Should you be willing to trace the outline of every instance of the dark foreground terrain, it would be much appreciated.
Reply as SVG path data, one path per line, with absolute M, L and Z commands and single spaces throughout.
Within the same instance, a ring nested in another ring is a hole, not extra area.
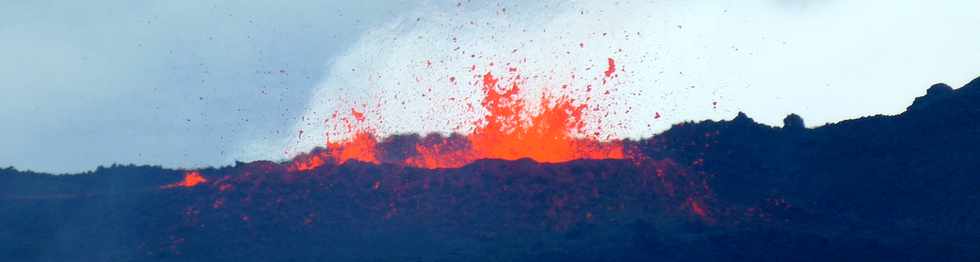
M 0 261 L 601 261 L 980 261 L 980 78 L 959 89 L 937 84 L 900 115 L 866 117 L 807 130 L 799 117 L 789 116 L 783 128 L 763 126 L 743 114 L 730 121 L 681 124 L 653 138 L 625 143 L 637 157 L 626 160 L 584 160 L 546 165 L 528 160 L 482 160 L 460 168 L 434 170 L 351 161 L 302 172 L 290 172 L 287 163 L 256 162 L 199 171 L 207 181 L 192 187 L 169 186 L 185 177 L 184 171 L 141 166 L 114 166 L 79 175 L 56 176 L 6 169 L 0 170 Z

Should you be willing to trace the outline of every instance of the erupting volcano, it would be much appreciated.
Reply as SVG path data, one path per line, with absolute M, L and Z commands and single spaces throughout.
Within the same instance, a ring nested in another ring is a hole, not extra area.
M 160 4 L 119 4 L 126 1 L 80 1 L 76 4 L 9 0 L 0 5 L 0 211 L 0 262 L 100 261 L 211 262 L 328 261 L 492 262 L 899 261 L 980 261 L 980 77 L 975 79 L 980 54 L 977 50 L 980 1 L 810 1 L 802 0 L 712 1 L 577 0 L 501 1 L 211 1 L 173 0 Z
M 980 98 L 980 78 L 957 91 L 938 83 L 900 115 L 868 118 L 806 130 L 799 116 L 789 116 L 785 128 L 764 127 L 743 114 L 729 121 L 680 124 L 658 136 L 640 140 L 603 140 L 578 134 L 587 105 L 567 96 L 544 96 L 539 113 L 528 113 L 526 101 L 516 98 L 521 85 L 503 84 L 493 74 L 483 73 L 479 82 L 487 95 L 481 104 L 489 112 L 468 135 L 392 136 L 379 141 L 363 127 L 368 113 L 350 110 L 351 139 L 335 142 L 285 163 L 261 161 L 187 171 L 135 166 L 115 166 L 76 176 L 52 176 L 0 168 L 0 189 L 0 208 L 19 211 L 4 213 L 0 220 L 9 230 L 0 231 L 0 256 L 21 260 L 127 260 L 182 261 L 204 258 L 216 261 L 360 260 L 515 261 L 535 260 L 698 261 L 738 260 L 755 261 L 788 261 L 803 255 L 836 260 L 872 260 L 900 253 L 910 261 L 940 259 L 972 261 L 979 257 L 974 196 L 976 153 L 977 103 Z M 937 143 L 927 136 L 938 129 L 958 143 Z M 50 246 L 50 235 L 72 240 L 71 244 Z M 922 154 L 943 157 L 922 160 Z M 880 158 L 881 152 L 890 152 L 890 158 Z M 779 246 L 774 249 L 744 246 Z
M 374 133 L 375 128 L 366 121 L 365 113 L 357 108 L 351 108 L 348 116 L 336 111 L 329 120 L 346 132 L 342 141 L 327 141 L 326 148 L 296 158 L 291 168 L 298 171 L 308 171 L 329 162 L 343 163 L 353 159 L 370 163 L 395 163 L 408 166 L 428 168 L 443 168 L 460 167 L 479 159 L 497 159 L 512 160 L 527 158 L 540 162 L 551 163 L 565 162 L 580 159 L 621 159 L 628 158 L 622 142 L 616 139 L 602 139 L 599 132 L 587 133 L 584 115 L 587 109 L 600 110 L 597 105 L 590 106 L 592 84 L 579 91 L 584 94 L 574 94 L 566 84 L 558 90 L 544 89 L 539 101 L 528 101 L 521 85 L 525 83 L 516 68 L 510 68 L 511 77 L 503 80 L 490 72 L 473 76 L 484 96 L 479 103 L 485 116 L 469 123 L 469 134 L 446 137 L 436 135 L 421 139 L 408 146 L 410 152 L 383 152 L 388 150 Z M 606 85 L 608 79 L 616 77 L 616 66 L 613 58 L 608 58 L 608 67 L 602 74 L 602 84 Z M 474 112 L 473 104 L 466 104 L 470 114 Z M 380 155 L 396 155 L 394 159 L 384 157 Z

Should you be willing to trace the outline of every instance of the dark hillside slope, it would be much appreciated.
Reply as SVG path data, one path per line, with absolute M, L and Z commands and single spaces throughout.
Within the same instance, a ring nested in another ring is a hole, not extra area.
M 685 123 L 651 139 L 627 142 L 627 148 L 640 155 L 630 160 L 582 160 L 548 165 L 528 160 L 481 160 L 460 168 L 426 169 L 351 161 L 341 165 L 328 164 L 309 171 L 290 172 L 285 164 L 270 162 L 239 163 L 235 166 L 198 170 L 207 181 L 192 187 L 170 186 L 186 174 L 182 171 L 151 167 L 115 166 L 77 175 L 56 176 L 0 169 L 0 261 L 588 261 L 980 261 L 980 78 L 957 90 L 937 84 L 899 115 L 865 117 L 806 130 L 799 116 L 789 116 L 783 129 L 761 125 L 742 113 L 732 121 Z

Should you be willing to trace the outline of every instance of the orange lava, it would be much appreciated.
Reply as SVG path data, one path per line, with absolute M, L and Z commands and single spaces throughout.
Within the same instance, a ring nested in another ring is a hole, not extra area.
M 608 66 L 607 69 L 604 73 L 606 77 L 610 77 L 614 74 L 616 70 L 616 66 L 615 61 L 613 58 L 608 58 L 607 62 Z
M 518 81 L 503 85 L 492 73 L 488 72 L 482 76 L 482 88 L 485 95 L 480 105 L 488 112 L 481 120 L 474 123 L 473 131 L 465 135 L 464 144 L 460 145 L 447 138 L 418 140 L 414 146 L 415 151 L 400 159 L 379 161 L 379 142 L 369 129 L 359 129 L 348 123 L 347 129 L 355 134 L 350 139 L 339 142 L 327 142 L 326 149 L 298 157 L 290 164 L 290 171 L 309 171 L 328 163 L 342 163 L 351 160 L 373 163 L 386 162 L 424 168 L 446 168 L 459 167 L 480 159 L 497 159 L 512 160 L 527 158 L 540 162 L 554 163 L 582 159 L 624 159 L 623 144 L 619 141 L 600 141 L 594 138 L 579 138 L 575 134 L 581 134 L 585 126 L 583 112 L 590 107 L 586 104 L 578 102 L 566 95 L 544 94 L 538 104 L 538 112 L 531 112 L 528 101 L 521 96 L 521 88 Z M 363 113 L 352 108 L 350 112 L 359 125 L 366 119 Z M 604 73 L 608 78 L 615 70 L 615 63 L 610 57 L 608 70 Z
M 377 159 L 376 152 L 377 140 L 371 133 L 362 131 L 355 134 L 353 138 L 342 142 L 328 143 L 326 150 L 319 151 L 309 154 L 296 157 L 289 166 L 289 170 L 303 172 L 315 169 L 331 161 L 338 163 L 343 163 L 351 160 L 355 160 L 372 163 L 380 163 Z
M 338 162 L 342 163 L 351 160 L 358 160 L 364 162 L 379 163 L 376 156 L 376 151 L 377 141 L 374 135 L 368 132 L 357 132 L 351 140 L 337 143 L 328 143 L 327 146 L 328 154 Z
M 197 171 L 186 171 L 183 180 L 176 183 L 163 186 L 163 188 L 188 187 L 194 187 L 200 184 L 206 183 L 208 181 Z
M 501 91 L 498 79 L 488 72 L 483 77 L 483 88 L 486 95 L 481 104 L 489 112 L 484 118 L 484 125 L 476 127 L 473 132 L 466 136 L 470 146 L 461 150 L 442 150 L 443 144 L 418 144 L 416 148 L 419 156 L 405 160 L 405 164 L 418 167 L 433 168 L 441 168 L 458 167 L 478 159 L 498 159 L 513 160 L 523 158 L 528 158 L 541 162 L 563 162 L 578 159 L 620 159 L 624 157 L 622 144 L 617 141 L 605 142 L 589 139 L 575 138 L 574 133 L 584 128 L 583 112 L 588 106 L 584 104 L 575 105 L 572 100 L 566 96 L 551 98 L 545 95 L 539 103 L 541 111 L 530 115 L 526 103 L 519 95 L 520 87 L 515 82 Z M 525 115 L 529 115 L 529 120 L 522 119 Z

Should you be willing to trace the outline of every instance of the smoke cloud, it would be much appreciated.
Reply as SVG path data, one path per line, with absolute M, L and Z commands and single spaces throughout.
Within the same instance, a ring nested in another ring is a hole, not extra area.
M 964 11 L 969 3 L 945 3 L 926 6 L 911 1 L 881 2 L 807 1 L 801 4 L 784 1 L 663 1 L 651 3 L 643 1 L 559 1 L 482 3 L 429 1 L 392 19 L 382 26 L 369 30 L 345 53 L 329 63 L 327 73 L 311 95 L 307 110 L 288 136 L 270 148 L 286 148 L 259 152 L 284 152 L 287 157 L 330 141 L 344 140 L 349 133 L 344 121 L 353 122 L 352 112 L 363 113 L 365 126 L 381 136 L 403 133 L 465 132 L 472 122 L 482 117 L 482 110 L 468 111 L 468 105 L 478 105 L 482 97 L 480 76 L 488 72 L 522 82 L 523 93 L 532 101 L 542 94 L 564 92 L 590 104 L 588 130 L 609 138 L 634 138 L 652 135 L 682 121 L 730 118 L 742 110 L 758 121 L 777 126 L 788 113 L 799 113 L 814 126 L 850 118 L 881 113 L 899 113 L 926 86 L 937 80 L 957 84 L 973 78 L 980 65 L 980 54 L 974 49 L 980 38 L 965 33 L 979 21 Z M 608 59 L 616 61 L 615 77 L 604 79 Z M 930 11 L 945 14 L 941 20 L 928 15 Z

